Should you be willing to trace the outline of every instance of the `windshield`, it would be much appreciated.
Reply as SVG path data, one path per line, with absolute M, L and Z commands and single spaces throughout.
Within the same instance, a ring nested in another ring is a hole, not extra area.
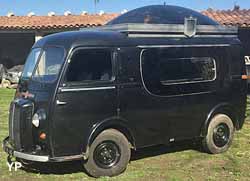
M 32 49 L 32 50 L 28 56 L 27 60 L 26 61 L 22 75 L 22 78 L 25 79 L 29 79 L 31 77 L 37 62 L 40 54 L 41 50 L 40 48 L 34 48 L 36 49 Z
M 33 76 L 32 79 L 36 81 L 45 82 L 52 82 L 56 80 L 60 71 L 63 62 L 64 54 L 64 49 L 57 47 L 49 47 L 43 51 L 40 57 L 40 59 Z
M 26 62 L 22 76 L 22 78 L 26 79 L 28 78 L 32 78 L 32 80 L 42 82 L 52 82 L 56 80 L 60 71 L 64 56 L 64 50 L 63 48 L 55 47 L 48 47 L 50 48 L 46 48 L 43 50 L 39 48 L 33 49 L 29 55 Z

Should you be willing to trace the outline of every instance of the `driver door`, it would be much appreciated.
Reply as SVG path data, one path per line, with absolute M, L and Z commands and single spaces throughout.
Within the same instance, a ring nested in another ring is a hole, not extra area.
M 96 123 L 110 117 L 115 116 L 116 112 L 117 98 L 117 94 L 115 82 L 113 50 L 106 48 L 93 48 L 89 49 L 81 48 L 73 52 L 64 77 L 64 81 L 63 85 L 59 90 L 56 97 L 56 105 L 53 118 L 53 140 L 54 156 L 60 156 L 77 155 L 81 154 L 81 150 L 89 132 Z

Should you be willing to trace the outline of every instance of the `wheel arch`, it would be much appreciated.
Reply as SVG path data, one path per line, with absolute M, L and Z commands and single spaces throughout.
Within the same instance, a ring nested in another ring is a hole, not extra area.
M 127 138 L 129 143 L 130 143 L 132 149 L 136 150 L 135 138 L 133 133 L 129 126 L 128 127 L 127 121 L 121 118 L 114 117 L 112 118 L 106 119 L 94 125 L 93 126 L 87 137 L 86 146 L 84 147 L 82 151 L 84 156 L 84 159 L 87 159 L 89 155 L 89 148 L 92 143 L 97 136 L 102 132 L 105 130 L 110 129 L 114 129 L 120 132 Z
M 210 123 L 213 117 L 218 114 L 224 114 L 228 116 L 232 121 L 234 125 L 234 127 L 238 130 L 240 126 L 239 125 L 238 117 L 236 112 L 234 108 L 231 104 L 227 103 L 223 103 L 216 105 L 209 113 L 207 116 L 207 117 L 201 130 L 201 136 L 204 137 L 207 135 L 207 130 Z

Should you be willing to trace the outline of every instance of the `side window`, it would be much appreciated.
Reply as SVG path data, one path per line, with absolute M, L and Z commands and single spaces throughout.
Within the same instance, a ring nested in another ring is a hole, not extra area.
M 215 80 L 216 76 L 216 68 L 215 61 L 213 58 L 209 57 L 202 57 L 180 58 L 171 58 L 160 56 L 159 65 L 160 63 L 160 80 L 163 85 L 171 84 L 192 83 L 202 82 Z
M 110 81 L 112 78 L 112 54 L 110 50 L 106 49 L 80 49 L 75 52 L 71 58 L 71 61 L 68 67 L 68 69 L 66 75 L 66 81 L 69 82 L 81 82 L 106 81 Z
M 208 49 L 202 49 L 198 50 L 194 48 L 172 48 L 160 49 L 154 48 L 156 49 L 151 49 L 143 50 L 141 60 L 141 68 L 142 73 L 143 81 L 148 91 L 154 94 L 158 95 L 167 96 L 187 94 L 206 92 L 211 88 L 210 84 L 215 80 L 217 75 L 216 70 L 216 62 L 215 58 L 205 55 L 209 55 Z

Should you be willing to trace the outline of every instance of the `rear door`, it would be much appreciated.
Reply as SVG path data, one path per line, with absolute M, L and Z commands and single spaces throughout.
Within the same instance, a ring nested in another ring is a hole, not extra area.
M 100 121 L 113 116 L 116 114 L 117 96 L 115 81 L 114 65 L 113 50 L 102 48 L 81 49 L 81 48 L 74 51 L 64 77 L 64 81 L 58 92 L 56 99 L 56 106 L 53 118 L 53 142 L 54 154 L 55 156 L 76 155 L 81 154 L 81 149 L 85 139 L 93 125 Z

